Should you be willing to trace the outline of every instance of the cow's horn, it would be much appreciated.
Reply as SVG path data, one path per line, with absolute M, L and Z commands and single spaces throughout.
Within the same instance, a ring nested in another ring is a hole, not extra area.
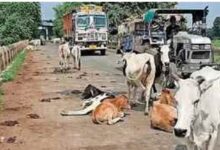
M 180 79 L 180 77 L 176 74 L 172 73 L 171 76 L 175 81 L 179 81 Z

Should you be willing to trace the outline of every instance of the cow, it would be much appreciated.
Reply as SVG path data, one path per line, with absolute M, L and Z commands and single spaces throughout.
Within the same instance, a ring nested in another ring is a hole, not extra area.
M 216 78 L 220 76 L 220 71 L 216 70 L 209 66 L 206 66 L 201 69 L 192 73 L 190 76 L 190 78 L 195 79 L 199 76 L 203 76 L 205 79 L 206 80 L 211 80 Z
M 69 44 L 70 43 L 66 42 L 63 44 L 59 45 L 59 47 L 58 51 L 60 60 L 59 63 L 61 67 L 62 71 L 64 69 L 68 69 L 69 67 L 69 58 L 71 53 L 70 49 Z
M 36 39 L 32 40 L 28 43 L 34 46 L 34 49 L 38 49 L 36 48 L 41 45 L 41 40 L 39 39 Z
M 125 116 L 124 111 L 126 109 L 130 109 L 130 104 L 129 106 L 128 98 L 127 97 L 123 95 L 120 95 L 110 99 L 105 99 L 102 103 L 95 108 L 92 113 L 92 121 L 97 124 L 101 124 L 103 122 L 107 121 L 107 124 L 112 125 L 110 124 L 114 124 L 119 121 Z
M 81 58 L 80 46 L 76 45 L 73 46 L 72 49 L 69 47 L 69 43 L 68 42 L 64 42 L 64 43 L 60 45 L 58 50 L 60 61 L 61 70 L 62 69 L 67 69 L 69 68 L 70 58 L 71 57 L 73 59 L 74 69 L 76 69 L 80 70 L 81 69 L 81 65 L 80 56 Z
M 122 53 L 122 61 L 124 62 L 123 69 L 123 73 L 127 80 L 128 90 L 128 95 L 130 102 L 131 100 L 131 95 L 133 96 L 133 100 L 136 96 L 136 92 L 138 87 L 141 87 L 145 92 L 145 102 L 146 100 L 145 113 L 147 116 L 148 112 L 148 104 L 149 102 L 151 89 L 155 82 L 155 78 L 160 78 L 163 72 L 165 72 L 167 67 L 165 66 L 169 65 L 169 56 L 168 58 L 169 47 L 161 47 L 159 53 L 156 49 L 152 49 L 154 53 L 155 54 L 144 53 L 140 54 L 130 53 Z M 133 88 L 132 93 L 134 94 L 131 94 L 131 88 Z M 153 91 L 157 92 L 155 87 Z
M 36 49 L 35 48 L 33 45 L 29 45 L 24 49 L 32 51 Z
M 64 116 L 72 116 L 81 115 L 85 115 L 91 112 L 100 104 L 101 104 L 101 102 L 107 98 L 109 98 L 109 95 L 105 93 L 98 95 L 95 97 L 90 99 L 89 101 L 90 105 L 86 107 L 86 105 L 89 103 L 84 103 L 81 110 L 69 111 L 65 111 L 65 110 L 61 112 L 61 115 Z
M 84 90 L 82 94 L 81 93 L 81 98 L 83 101 L 82 105 L 82 109 L 77 111 L 63 111 L 62 110 L 61 115 L 66 116 L 83 115 L 85 115 L 89 113 L 97 107 L 101 102 L 107 98 L 110 99 L 116 97 L 110 93 L 105 92 L 101 90 L 90 84 L 84 89 Z
M 175 125 L 177 114 L 175 107 L 174 98 L 173 94 L 167 89 L 163 89 L 161 93 L 161 94 L 157 100 L 153 102 L 153 106 L 150 109 L 150 117 L 151 127 L 154 128 L 162 130 L 168 132 L 172 132 L 173 130 L 173 126 Z
M 176 92 L 175 97 L 177 104 L 177 109 L 178 113 L 177 118 L 177 122 L 174 128 L 174 132 L 175 136 L 182 138 L 186 138 L 188 150 L 194 150 L 195 148 L 198 150 L 214 150 L 216 140 L 218 131 L 218 127 L 220 123 L 220 95 L 219 91 L 220 87 L 220 77 L 213 79 L 207 80 L 202 76 L 198 76 L 194 78 L 182 79 L 175 75 L 173 75 L 176 82 L 178 88 Z
M 136 96 L 137 88 L 140 87 L 145 91 L 145 99 L 146 103 L 145 110 L 145 114 L 148 114 L 148 106 L 150 95 L 151 89 L 154 82 L 156 69 L 155 67 L 154 58 L 152 55 L 146 53 L 144 54 L 127 53 L 123 55 L 122 61 L 124 61 L 123 72 L 124 76 L 126 77 L 128 89 L 128 97 L 130 101 L 131 102 L 132 102 L 131 98 L 131 94 L 133 96 L 133 100 Z M 131 90 L 132 88 L 132 92 Z
M 96 97 L 97 96 L 101 94 L 105 93 L 105 92 L 101 90 L 90 84 L 84 89 L 84 90 L 82 94 L 81 93 L 81 97 L 84 101 L 85 100 Z
M 78 45 L 74 45 L 71 50 L 71 54 L 73 59 L 74 67 L 74 69 L 76 69 L 80 70 L 81 68 L 81 53 L 80 46 Z

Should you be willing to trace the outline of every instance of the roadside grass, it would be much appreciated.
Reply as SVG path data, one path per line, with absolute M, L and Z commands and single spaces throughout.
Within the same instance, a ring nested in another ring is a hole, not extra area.
M 23 50 L 23 51 L 20 52 L 16 55 L 14 60 L 13 61 L 6 70 L 2 72 L 1 77 L 3 82 L 11 81 L 14 80 L 15 76 L 16 78 L 17 73 L 20 69 L 25 59 L 26 55 L 27 52 Z
M 2 72 L 0 76 L 1 76 L 1 80 L 0 85 L 1 86 L 2 82 L 5 82 L 14 80 L 23 63 L 25 59 L 26 55 L 27 52 L 23 50 L 24 51 L 19 52 L 15 57 L 15 58 L 12 62 L 6 69 L 6 70 Z M 0 111 L 3 110 L 3 98 L 4 92 L 2 88 L 0 87 Z
M 219 53 L 215 53 L 214 58 L 214 62 L 216 63 L 220 63 L 220 54 Z
M 213 40 L 212 43 L 214 47 L 220 48 L 220 40 Z

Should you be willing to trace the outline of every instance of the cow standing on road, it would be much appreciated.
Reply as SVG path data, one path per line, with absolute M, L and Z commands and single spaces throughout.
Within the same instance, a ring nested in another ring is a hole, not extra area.
M 72 57 L 74 66 L 74 69 L 76 69 L 80 70 L 81 69 L 81 65 L 80 56 L 81 58 L 80 46 L 76 45 L 74 45 L 72 49 L 70 49 L 69 44 L 70 43 L 66 42 L 65 43 L 60 45 L 59 47 L 59 51 L 60 65 L 62 70 L 64 69 L 66 69 L 64 70 L 69 69 L 70 57 Z
M 151 89 L 155 79 L 156 68 L 155 67 L 154 57 L 151 55 L 146 53 L 144 54 L 127 53 L 123 55 L 122 61 L 124 61 L 123 73 L 127 80 L 128 90 L 128 97 L 130 102 L 136 98 L 136 96 L 137 88 L 140 87 L 145 91 L 145 99 L 146 103 L 145 110 L 145 114 L 148 114 L 148 106 L 150 97 Z M 133 96 L 132 100 L 131 101 L 131 96 Z M 136 100 L 135 100 L 136 102 L 138 101 Z
M 154 91 L 157 92 L 154 83 L 156 78 L 160 78 L 166 71 L 169 65 L 169 59 L 168 55 L 169 49 L 168 47 L 161 47 L 159 51 L 155 50 L 157 49 L 152 49 L 156 54 L 152 55 L 154 54 L 142 53 L 144 54 L 127 53 L 123 54 L 122 59 L 124 63 L 123 69 L 123 73 L 127 80 L 129 101 L 130 100 L 131 101 L 131 95 L 134 97 L 132 99 L 136 99 L 137 88 L 140 87 L 145 91 L 145 99 L 146 103 L 145 110 L 145 114 L 148 114 L 148 108 L 151 91 L 151 88 L 154 87 Z M 131 92 L 132 87 L 133 89 L 131 94 Z

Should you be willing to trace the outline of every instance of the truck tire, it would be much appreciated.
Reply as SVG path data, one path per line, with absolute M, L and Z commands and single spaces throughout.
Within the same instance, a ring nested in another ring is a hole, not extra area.
M 101 53 L 101 55 L 105 55 L 106 54 L 106 50 L 105 49 L 100 51 Z

